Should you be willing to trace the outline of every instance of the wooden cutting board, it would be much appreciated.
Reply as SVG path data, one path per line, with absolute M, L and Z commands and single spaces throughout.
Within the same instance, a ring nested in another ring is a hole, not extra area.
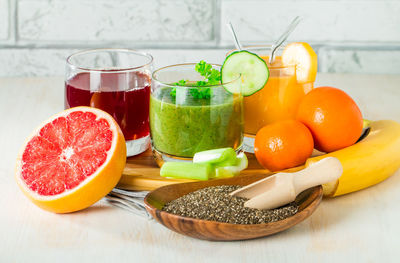
M 174 179 L 170 179 L 162 177 L 159 174 L 160 170 L 153 158 L 151 150 L 147 150 L 147 151 L 139 155 L 127 159 L 126 165 L 121 178 L 117 186 L 119 188 L 129 190 L 153 190 L 159 187 L 171 184 L 195 181 L 194 180 Z M 249 176 L 257 174 L 266 174 L 264 175 L 273 174 L 268 170 L 264 169 L 257 161 L 254 154 L 246 153 L 249 161 L 248 168 L 243 171 L 239 176 Z M 290 169 L 290 171 L 296 171 L 301 169 L 304 167 L 300 166 Z

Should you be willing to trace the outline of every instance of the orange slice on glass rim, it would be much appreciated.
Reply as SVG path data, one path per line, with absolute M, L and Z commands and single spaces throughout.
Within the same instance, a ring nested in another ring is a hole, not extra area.
M 287 45 L 283 51 L 282 56 L 282 63 L 285 65 L 296 65 L 296 75 L 298 83 L 307 83 L 315 81 L 318 67 L 317 59 L 317 55 L 310 45 L 304 42 L 295 42 Z

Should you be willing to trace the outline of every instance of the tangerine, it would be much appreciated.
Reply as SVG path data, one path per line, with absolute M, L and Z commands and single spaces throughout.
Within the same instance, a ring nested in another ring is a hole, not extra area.
M 255 155 L 258 161 L 263 167 L 272 171 L 276 171 L 297 166 L 303 164 L 312 153 L 314 145 L 311 133 L 307 127 L 299 121 L 293 120 L 287 120 L 285 121 L 276 122 L 265 126 L 258 131 L 256 135 L 254 147 Z

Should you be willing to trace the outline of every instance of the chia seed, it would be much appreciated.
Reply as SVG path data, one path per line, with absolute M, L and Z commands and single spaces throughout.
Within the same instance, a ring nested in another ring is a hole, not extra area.
M 241 187 L 237 185 L 223 185 L 204 188 L 190 193 L 172 201 L 166 204 L 162 209 L 164 211 L 181 216 L 213 221 L 236 224 L 259 224 L 273 222 L 285 219 L 297 213 L 298 209 L 298 205 L 294 202 L 276 209 L 268 210 L 261 210 L 252 208 L 244 207 L 244 203 L 249 199 L 228 195 L 233 191 Z

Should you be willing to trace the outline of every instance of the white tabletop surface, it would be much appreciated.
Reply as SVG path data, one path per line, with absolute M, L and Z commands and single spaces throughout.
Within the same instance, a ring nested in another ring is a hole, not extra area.
M 21 193 L 14 180 L 14 166 L 17 153 L 27 135 L 39 124 L 53 114 L 63 109 L 63 77 L 52 78 L 0 78 L 0 119 L 2 123 L 0 131 L 0 205 L 1 209 L 0 224 L 0 262 L 213 262 L 388 262 L 400 262 L 400 178 L 399 173 L 376 186 L 359 192 L 332 199 L 324 199 L 320 206 L 309 219 L 288 230 L 270 237 L 240 242 L 211 242 L 194 239 L 172 232 L 154 221 L 149 221 L 124 210 L 110 206 L 102 200 L 84 211 L 63 215 L 53 214 L 42 210 L 35 206 Z M 400 121 L 400 76 L 388 76 L 319 74 L 316 86 L 329 85 L 343 89 L 351 95 L 359 105 L 366 119 L 392 119 Z

